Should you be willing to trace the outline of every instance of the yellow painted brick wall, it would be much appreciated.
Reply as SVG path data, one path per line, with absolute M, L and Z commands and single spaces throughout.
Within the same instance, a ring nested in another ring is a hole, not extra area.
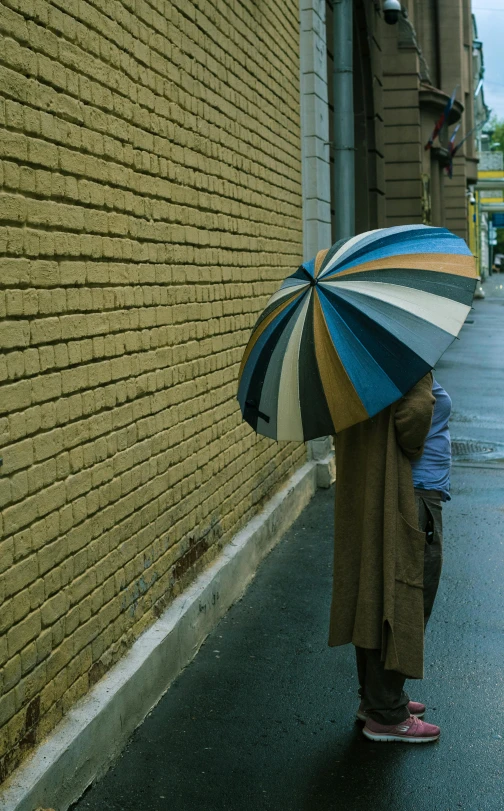
M 4 777 L 90 687 L 305 459 L 304 446 L 258 439 L 241 420 L 235 398 L 237 373 L 242 351 L 257 314 L 282 278 L 298 266 L 302 256 L 297 0 L 248 2 L 237 0 L 0 0 L 0 440 L 3 462 L 0 472 L 1 539 L 0 544 L 0 737 L 1 773 Z

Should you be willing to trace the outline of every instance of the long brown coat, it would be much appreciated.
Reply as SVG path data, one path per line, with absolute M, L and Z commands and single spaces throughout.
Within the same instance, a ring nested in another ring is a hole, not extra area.
M 429 373 L 403 398 L 374 417 L 341 432 L 336 438 L 337 480 L 336 484 L 334 572 L 329 644 L 335 646 L 351 642 L 359 647 L 380 649 L 386 669 L 396 670 L 411 678 L 423 678 L 423 644 L 424 634 L 423 595 L 424 535 L 418 528 L 410 460 L 420 456 L 431 423 L 435 399 L 432 394 L 432 374 Z

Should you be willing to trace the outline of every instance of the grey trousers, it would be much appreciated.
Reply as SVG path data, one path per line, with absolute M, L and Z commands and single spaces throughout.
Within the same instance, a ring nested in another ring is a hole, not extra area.
M 381 724 L 394 725 L 403 722 L 410 715 L 407 706 L 410 698 L 404 690 L 405 676 L 397 671 L 385 670 L 380 650 L 362 648 L 356 646 L 357 671 L 360 687 L 359 691 L 364 711 L 374 720 Z M 441 500 L 437 491 L 415 490 L 419 522 L 419 528 L 426 533 L 424 560 L 424 616 L 426 625 L 432 610 L 439 583 L 442 565 L 442 509 Z

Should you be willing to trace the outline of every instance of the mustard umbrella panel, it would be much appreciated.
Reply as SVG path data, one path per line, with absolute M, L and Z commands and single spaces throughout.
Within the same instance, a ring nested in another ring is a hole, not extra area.
M 374 230 L 335 244 L 298 268 L 273 295 L 255 325 L 243 356 L 239 376 L 238 399 L 243 417 L 257 433 L 278 440 L 306 440 L 335 433 L 372 416 L 400 398 L 433 367 L 458 334 L 470 309 L 477 280 L 475 260 L 464 241 L 444 228 L 415 225 Z

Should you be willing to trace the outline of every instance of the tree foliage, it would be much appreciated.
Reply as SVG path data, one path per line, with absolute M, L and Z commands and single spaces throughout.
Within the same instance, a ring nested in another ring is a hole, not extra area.
M 500 119 L 494 114 L 490 119 L 489 123 L 485 129 L 491 133 L 490 140 L 490 144 L 492 151 L 500 151 L 504 153 L 504 119 Z

